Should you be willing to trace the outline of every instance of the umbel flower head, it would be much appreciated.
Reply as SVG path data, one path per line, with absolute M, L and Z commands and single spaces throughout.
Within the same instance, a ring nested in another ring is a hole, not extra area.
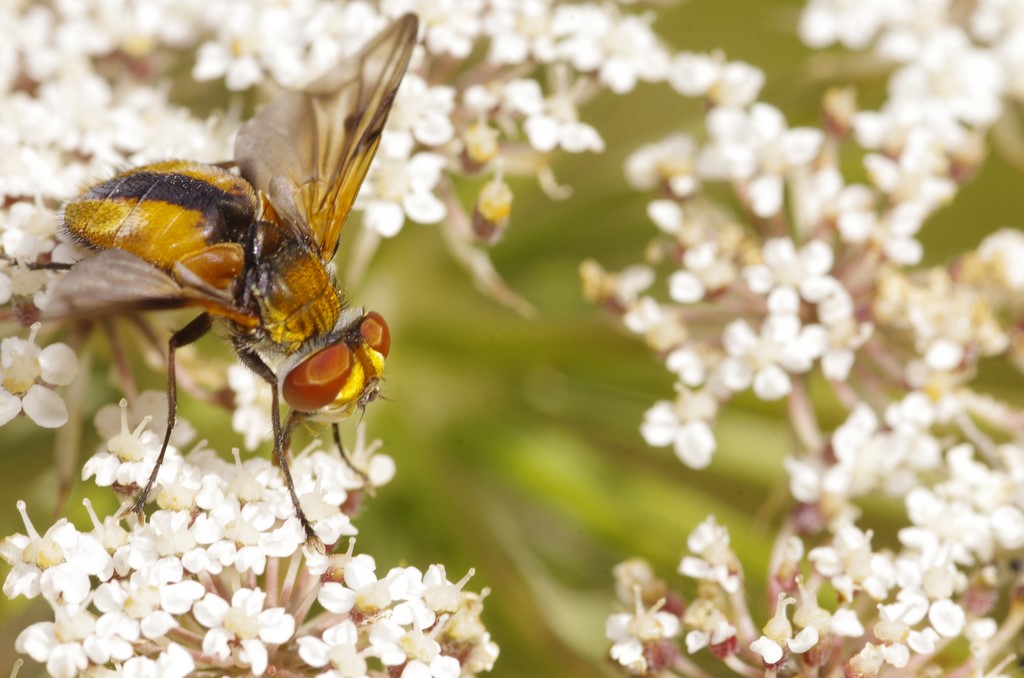
M 351 676 L 388 675 L 473 675 L 491 668 L 499 652 L 480 620 L 483 596 L 463 590 L 472 573 L 453 584 L 442 565 L 431 565 L 425 573 L 414 567 L 397 567 L 379 574 L 373 557 L 356 553 L 350 516 L 358 495 L 388 479 L 391 462 L 360 436 L 351 457 L 358 473 L 337 454 L 311 448 L 298 455 L 292 465 L 301 501 L 320 538 L 331 547 L 326 554 L 308 550 L 279 470 L 263 458 L 226 462 L 201 443 L 184 456 L 171 447 L 154 493 L 156 507 L 143 523 L 98 516 L 86 501 L 92 525 L 83 530 L 63 518 L 41 535 L 29 517 L 25 502 L 18 502 L 26 531 L 0 541 L 0 555 L 11 567 L 2 590 L 7 597 L 43 598 L 53 609 L 53 620 L 33 624 L 19 634 L 14 649 L 44 664 L 51 676 L 70 677 L 111 669 L 142 675 L 185 676 L 201 670 L 230 675 L 262 675 L 286 669 L 300 675 Z M 121 401 L 121 428 L 86 465 L 84 475 L 121 491 L 133 489 L 147 474 L 161 441 L 147 428 L 149 416 L 133 429 L 128 426 L 127 404 Z M 347 551 L 332 548 L 347 541 Z
M 651 27 L 653 17 L 616 4 L 540 0 L 525 3 L 423 0 L 321 0 L 283 5 L 272 0 L 238 3 L 227 0 L 154 3 L 141 10 L 119 0 L 107 4 L 18 3 L 3 9 L 0 37 L 8 57 L 0 61 L 0 87 L 8 114 L 0 124 L 0 147 L 6 160 L 0 170 L 0 253 L 14 261 L 67 260 L 68 248 L 57 245 L 53 217 L 60 204 L 89 184 L 117 169 L 170 158 L 215 162 L 231 161 L 231 140 L 238 127 L 237 107 L 204 119 L 169 98 L 178 89 L 220 89 L 223 98 L 251 89 L 300 88 L 354 54 L 390 21 L 410 11 L 420 16 L 419 46 L 397 95 L 377 156 L 355 206 L 362 231 L 344 274 L 350 284 L 359 280 L 380 239 L 398 236 L 408 222 L 440 226 L 455 257 L 494 298 L 526 312 L 529 305 L 506 287 L 488 258 L 487 247 L 497 243 L 511 214 L 511 190 L 502 177 L 536 178 L 551 195 L 564 195 L 550 167 L 560 153 L 603 153 L 602 134 L 584 119 L 583 105 L 603 91 L 625 96 L 641 82 L 661 82 L 667 77 L 672 55 Z M 14 278 L 0 266 L 0 304 L 5 302 Z M 474 229 L 474 214 L 486 215 L 487 222 Z M 28 297 L 40 291 L 48 276 L 42 275 Z M 505 187 L 496 201 L 494 184 Z
M 674 399 L 656 401 L 640 426 L 640 435 L 654 447 L 670 447 L 691 470 L 707 469 L 719 451 L 714 425 L 738 395 L 748 392 L 761 401 L 783 400 L 793 442 L 784 463 L 791 499 L 767 563 L 771 618 L 757 622 L 750 613 L 743 563 L 730 545 L 729 530 L 712 516 L 692 530 L 678 573 L 696 581 L 696 594 L 688 601 L 650 571 L 643 588 L 680 601 L 677 613 L 687 651 L 740 675 L 909 675 L 926 670 L 995 676 L 1023 627 L 1018 563 L 1024 542 L 1024 421 L 1019 405 L 991 398 L 976 379 L 983 358 L 1019 371 L 1021 233 L 991 225 L 976 247 L 944 265 L 928 267 L 919 234 L 935 212 L 952 200 L 984 160 L 984 136 L 1020 94 L 1015 85 L 1023 16 L 1001 1 L 970 4 L 810 0 L 799 33 L 811 46 L 873 47 L 876 58 L 896 64 L 880 110 L 859 110 L 851 90 L 832 90 L 825 96 L 823 128 L 790 127 L 779 109 L 757 99 L 763 78 L 752 66 L 727 62 L 721 54 L 679 56 L 668 78 L 680 95 L 702 97 L 707 109 L 702 133 L 676 134 L 638 150 L 626 164 L 627 179 L 639 190 L 656 192 L 647 211 L 657 233 L 642 262 L 612 274 L 593 261 L 581 266 L 586 295 L 611 310 L 660 357 L 676 380 Z M 635 614 L 613 614 L 606 629 L 612 658 L 633 674 L 656 671 L 641 637 L 624 632 L 656 609 L 637 605 Z M 903 510 L 893 544 L 882 548 L 862 505 L 869 500 L 895 501 Z M 673 655 L 670 667 L 684 675 L 705 675 L 689 656 Z M 639 567 L 616 570 L 620 604 L 634 608 L 623 591 Z M 844 412 L 835 426 L 824 425 L 825 400 Z M 963 638 L 971 650 L 967 660 L 946 648 Z M 859 162 L 866 184 L 846 178 Z

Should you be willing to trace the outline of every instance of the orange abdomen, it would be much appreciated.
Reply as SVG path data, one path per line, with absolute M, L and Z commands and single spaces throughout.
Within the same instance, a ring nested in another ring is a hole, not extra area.
M 260 202 L 253 187 L 245 180 L 220 167 L 187 161 L 167 161 L 132 169 L 88 189 L 65 206 L 64 225 L 70 235 L 86 246 L 99 249 L 119 248 L 129 252 L 169 272 L 174 265 L 219 243 L 241 243 L 257 219 Z

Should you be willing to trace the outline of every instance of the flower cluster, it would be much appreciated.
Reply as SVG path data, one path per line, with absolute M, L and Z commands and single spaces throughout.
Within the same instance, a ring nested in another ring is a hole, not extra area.
M 127 0 L 83 4 L 56 0 L 44 3 L 15 3 L 0 9 L 0 91 L 5 101 L 0 117 L 0 259 L 7 261 L 70 260 L 55 232 L 57 207 L 86 185 L 110 175 L 114 169 L 161 159 L 182 158 L 209 162 L 229 160 L 243 90 L 303 86 L 356 52 L 392 19 L 412 10 L 421 18 L 420 46 L 400 89 L 378 155 L 356 205 L 364 228 L 345 273 L 350 284 L 359 279 L 380 239 L 395 236 L 407 221 L 441 225 L 454 255 L 496 298 L 525 310 L 529 306 L 503 285 L 485 250 L 500 238 L 509 219 L 513 197 L 505 176 L 537 177 L 548 192 L 561 193 L 550 167 L 555 153 L 602 152 L 604 144 L 598 130 L 581 119 L 580 107 L 603 89 L 624 95 L 640 81 L 664 80 L 671 57 L 651 28 L 651 16 L 631 13 L 612 4 L 538 0 L 528 2 L 407 0 L 316 0 L 285 5 L 274 1 L 187 0 L 136 5 Z M 235 101 L 225 112 L 204 116 L 170 98 L 172 83 L 187 91 L 201 90 L 210 101 Z M 32 297 L 46 282 L 46 275 L 17 286 L 16 301 Z M 0 295 L 4 295 L 10 273 L 0 268 Z M 455 196 L 476 194 L 469 207 Z
M 1024 235 L 1012 229 L 997 231 L 949 264 L 926 269 L 918 233 L 937 209 L 948 203 L 984 160 L 984 135 L 998 120 L 1004 99 L 1016 99 L 1011 76 L 1023 15 L 1005 2 L 974 2 L 967 17 L 949 2 L 852 3 L 811 0 L 803 16 L 800 35 L 813 47 L 838 42 L 858 49 L 874 41 L 880 55 L 898 64 L 889 81 L 889 98 L 879 110 L 859 110 L 853 90 L 833 89 L 825 95 L 823 127 L 790 127 L 779 109 L 757 99 L 763 78 L 756 68 L 714 55 L 680 55 L 668 81 L 683 96 L 702 97 L 708 106 L 702 136 L 676 134 L 637 151 L 626 164 L 627 179 L 639 190 L 657 192 L 647 212 L 659 232 L 644 261 L 613 274 L 589 260 L 581 269 L 587 296 L 620 314 L 625 325 L 658 353 L 676 379 L 676 398 L 657 402 L 646 413 L 640 432 L 649 445 L 671 447 L 686 466 L 700 470 L 712 463 L 717 445 L 713 427 L 721 410 L 744 391 L 764 401 L 784 400 L 796 443 L 784 463 L 793 502 L 772 551 L 767 588 L 775 613 L 758 632 L 748 609 L 742 564 L 730 547 L 728 531 L 711 517 L 693 532 L 678 572 L 698 582 L 696 597 L 687 601 L 641 561 L 628 561 L 615 572 L 620 603 L 636 611 L 613 615 L 607 624 L 612 658 L 636 674 L 672 669 L 683 675 L 707 675 L 689 658 L 704 649 L 741 676 L 758 671 L 851 676 L 908 675 L 927 665 L 995 676 L 1024 625 L 1019 559 L 1024 546 L 1024 411 L 989 397 L 974 383 L 980 360 L 997 357 L 1019 368 Z M 858 501 L 884 495 L 903 503 L 905 518 L 894 547 L 877 547 Z M 847 417 L 834 431 L 823 427 L 812 385 L 827 388 Z M 851 158 L 862 163 L 866 184 L 846 180 Z M 966 639 L 971 653 L 966 660 L 945 650 L 957 639 Z M 817 603 L 821 590 L 838 603 L 826 610 Z
M 40 535 L 19 501 L 26 532 L 0 541 L 0 556 L 12 566 L 2 589 L 7 598 L 42 596 L 53 609 L 53 621 L 38 622 L 21 631 L 15 649 L 43 663 L 51 676 L 100 675 L 109 668 L 140 676 L 184 676 L 207 669 L 230 675 L 254 675 L 287 670 L 293 674 L 353 677 L 375 675 L 455 677 L 490 670 L 498 651 L 480 620 L 483 596 L 462 591 L 471 574 L 451 584 L 442 565 L 431 565 L 425 573 L 414 567 L 399 567 L 378 575 L 372 556 L 353 553 L 355 529 L 349 519 L 364 492 L 389 481 L 395 469 L 391 458 L 374 453 L 377 443 L 366 445 L 361 433 L 349 467 L 338 454 L 310 448 L 297 455 L 291 468 L 302 507 L 322 541 L 331 546 L 349 541 L 347 552 L 329 548 L 327 554 L 308 550 L 280 471 L 264 458 L 226 462 L 200 442 L 185 456 L 171 446 L 152 495 L 157 506 L 145 522 L 127 526 L 115 516 L 100 519 L 86 501 L 92 526 L 84 530 L 63 518 Z M 97 422 L 108 443 L 86 463 L 84 475 L 129 497 L 147 480 L 161 441 L 148 427 L 152 416 L 130 422 L 127 404 L 122 400 L 119 426 L 109 434 L 109 413 L 101 411 Z
M 318 0 L 286 5 L 273 1 L 192 0 L 148 3 L 142 8 L 127 0 L 85 4 L 55 0 L 41 3 L 13 3 L 0 9 L 0 192 L 0 319 L 32 324 L 46 306 L 47 288 L 60 274 L 34 266 L 51 262 L 71 263 L 83 255 L 58 232 L 60 204 L 118 169 L 176 157 L 210 163 L 230 160 L 245 89 L 301 87 L 355 53 L 390 20 L 412 10 L 421 17 L 420 45 L 397 95 L 379 152 L 354 208 L 361 213 L 362 232 L 349 253 L 344 275 L 350 287 L 361 277 L 381 238 L 397 235 L 406 221 L 441 225 L 454 256 L 498 299 L 525 312 L 530 305 L 505 286 L 490 261 L 486 247 L 497 242 L 510 218 L 513 197 L 506 176 L 535 176 L 552 195 L 562 193 L 550 168 L 556 153 L 602 152 L 601 134 L 581 118 L 580 107 L 603 89 L 624 95 L 640 81 L 665 80 L 671 57 L 651 28 L 652 18 L 611 4 L 539 0 L 523 3 L 497 1 Z M 260 387 L 236 375 L 232 383 L 243 406 L 258 404 Z M 249 426 L 255 418 L 239 413 L 233 423 L 251 448 L 267 425 Z M 200 92 L 208 102 L 199 114 L 193 97 L 182 103 L 171 98 L 171 91 Z M 473 205 L 463 205 L 457 197 L 475 194 Z M 253 406 L 245 411 L 267 421 Z M 15 413 L 12 400 L 0 408 Z

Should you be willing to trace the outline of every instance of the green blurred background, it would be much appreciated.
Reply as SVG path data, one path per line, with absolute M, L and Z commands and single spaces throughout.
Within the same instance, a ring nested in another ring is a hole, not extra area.
M 659 86 L 645 85 L 626 97 L 601 96 L 582 115 L 604 134 L 609 150 L 601 156 L 562 157 L 555 167 L 558 178 L 575 189 L 571 198 L 553 203 L 531 182 L 516 183 L 512 225 L 492 256 L 508 283 L 537 308 L 529 320 L 480 295 L 448 255 L 435 227 L 407 224 L 400 236 L 383 244 L 361 289 L 350 290 L 352 299 L 384 313 L 394 334 L 383 399 L 365 414 L 371 437 L 380 437 L 398 465 L 398 475 L 358 516 L 358 551 L 373 554 L 382 572 L 395 565 L 445 563 L 452 581 L 477 568 L 469 589 L 491 588 L 483 619 L 502 650 L 494 676 L 585 676 L 618 674 L 605 658 L 604 621 L 613 608 L 611 567 L 629 556 L 643 556 L 684 592 L 693 589 L 674 573 L 690 530 L 710 512 L 728 526 L 752 587 L 761 582 L 780 501 L 784 499 L 780 460 L 791 442 L 779 408 L 743 399 L 725 412 L 716 426 L 719 450 L 710 469 L 695 473 L 679 463 L 669 449 L 649 449 L 638 435 L 643 413 L 655 400 L 672 398 L 672 379 L 656 358 L 611 315 L 582 300 L 577 268 L 589 256 L 613 270 L 638 261 L 655 230 L 645 217 L 646 197 L 628 190 L 621 173 L 629 151 L 671 131 L 700 128 L 701 106 Z M 656 28 L 676 50 L 717 50 L 765 69 L 768 81 L 761 98 L 781 108 L 792 125 L 817 124 L 820 97 L 828 83 L 820 74 L 842 72 L 843 61 L 805 49 L 794 34 L 801 1 L 697 0 L 661 9 Z M 0 429 L 0 535 L 24 530 L 13 506 L 18 498 L 27 500 L 38 528 L 48 527 L 55 494 L 51 434 L 21 420 Z M 1017 222 L 1019 210 L 1007 199 L 1019 177 L 995 157 L 953 206 L 940 213 L 924 235 L 929 261 L 940 261 L 975 243 L 989 230 Z M 44 603 L 0 600 L 0 675 L 6 675 L 18 631 L 49 613 Z M 184 396 L 180 404 L 183 415 L 222 453 L 242 444 L 240 436 L 224 434 L 228 414 Z M 90 422 L 96 407 L 116 401 L 102 356 L 94 366 L 84 449 L 91 452 L 97 441 Z M 863 104 L 876 106 L 885 91 L 877 75 L 864 84 Z M 164 388 L 163 375 L 140 367 L 139 380 L 153 388 Z M 80 486 L 69 501 L 72 518 L 85 526 Z M 227 352 L 215 339 L 205 339 L 199 351 L 210 356 Z M 111 497 L 93 492 L 101 516 L 115 508 Z M 765 602 L 760 595 L 751 601 L 757 619 L 765 619 Z M 20 675 L 38 675 L 39 667 L 30 661 Z

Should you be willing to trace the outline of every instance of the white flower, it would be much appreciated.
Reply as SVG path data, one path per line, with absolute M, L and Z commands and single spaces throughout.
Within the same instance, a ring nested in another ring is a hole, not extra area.
M 831 246 L 820 240 L 810 240 L 798 250 L 790 238 L 773 238 L 764 243 L 762 250 L 764 263 L 747 266 L 742 273 L 749 287 L 756 293 L 769 295 L 768 302 L 769 309 L 778 313 L 797 313 L 799 309 L 797 295 L 812 303 L 822 301 L 838 283 L 828 274 L 833 265 L 833 252 Z
M 660 401 L 647 411 L 640 431 L 647 444 L 658 447 L 672 445 L 678 458 L 690 468 L 701 469 L 708 466 L 716 449 L 716 440 L 709 424 L 717 413 L 717 403 L 708 392 L 680 389 L 680 394 L 675 403 Z
M 368 669 L 364 651 L 358 650 L 359 632 L 355 624 L 348 618 L 328 628 L 323 632 L 322 639 L 311 636 L 301 636 L 297 638 L 299 656 L 309 665 L 316 668 L 322 668 L 330 665 L 330 671 L 325 673 L 333 678 L 360 678 L 367 675 Z
M 656 189 L 662 184 L 667 185 L 674 195 L 683 198 L 694 194 L 700 188 L 700 181 L 694 172 L 694 166 L 697 147 L 694 138 L 684 134 L 672 134 L 658 142 L 640 147 L 627 158 L 625 172 L 627 180 L 634 189 L 648 191 Z
M 170 576 L 166 568 L 147 571 L 135 570 L 128 580 L 116 580 L 102 584 L 97 588 L 94 603 L 101 612 L 110 613 L 120 612 L 124 614 L 126 623 L 135 626 L 130 634 L 156 640 L 166 635 L 169 630 L 178 626 L 176 616 L 188 613 L 194 602 L 201 598 L 205 591 L 202 584 L 191 579 L 181 580 L 181 571 Z
M 266 594 L 261 590 L 242 588 L 234 592 L 230 604 L 214 593 L 208 593 L 194 605 L 193 612 L 197 620 L 209 629 L 203 639 L 203 651 L 224 660 L 231 657 L 237 665 L 250 668 L 255 675 L 262 675 L 268 667 L 267 645 L 285 643 L 295 631 L 295 619 L 281 607 L 263 609 Z
M 977 256 L 993 277 L 1007 287 L 1012 293 L 1019 294 L 1024 292 L 1024 235 L 1017 229 L 1003 228 L 985 237 L 979 245 L 976 251 Z
M 0 249 L 10 257 L 16 260 L 34 262 L 42 254 L 51 252 L 55 246 L 58 220 L 50 209 L 37 202 L 20 201 L 13 204 L 6 213 L 0 213 Z
M 50 386 L 67 385 L 77 376 L 78 366 L 77 358 L 71 348 L 61 343 L 56 343 L 41 349 L 34 341 L 40 327 L 38 323 L 33 326 L 28 340 L 9 336 L 0 342 L 0 425 L 6 424 L 22 411 L 40 426 L 54 429 L 67 423 L 68 413 L 63 401 Z
M 228 369 L 228 385 L 234 393 L 234 408 L 232 414 L 232 427 L 235 432 L 243 434 L 245 449 L 253 451 L 262 443 L 271 440 L 273 434 L 270 416 L 272 400 L 271 386 L 253 372 L 239 364 L 233 364 Z
M 372 557 L 366 554 L 361 554 L 347 559 L 343 566 L 343 583 L 336 580 L 327 581 L 321 586 L 317 599 L 326 610 L 343 615 L 358 605 L 358 610 L 363 613 L 374 614 L 392 604 L 393 600 L 388 582 L 379 580 L 375 573 L 375 563 Z
M 509 82 L 505 87 L 504 96 L 509 106 L 525 117 L 523 128 L 532 147 L 543 153 L 550 152 L 558 148 L 574 153 L 587 151 L 600 152 L 604 150 L 604 143 L 599 134 L 593 127 L 579 120 L 574 95 L 564 75 L 555 94 L 545 98 L 536 80 L 521 79 Z
M 718 54 L 709 55 L 683 52 L 675 56 L 668 73 L 668 80 L 672 87 L 682 94 L 689 97 L 705 96 L 713 103 L 727 107 L 742 107 L 752 104 L 756 99 L 764 83 L 764 73 L 759 69 L 743 62 L 727 62 Z
M 727 326 L 723 335 L 723 345 L 729 356 L 717 368 L 723 383 L 733 391 L 742 391 L 752 385 L 755 394 L 763 400 L 775 400 L 788 394 L 792 388 L 788 373 L 801 373 L 809 370 L 814 360 L 824 353 L 826 334 L 820 325 L 802 326 L 796 316 L 771 314 L 765 319 L 759 336 L 743 319 L 735 320 Z
M 83 465 L 82 474 L 83 480 L 95 476 L 97 485 L 104 486 L 119 485 L 125 487 L 143 487 L 152 473 L 162 442 L 155 432 L 147 428 L 152 418 L 146 415 L 134 430 L 128 428 L 127 401 L 121 400 L 121 429 L 119 433 L 109 438 L 106 451 L 98 452 Z M 174 446 L 169 446 L 157 477 L 158 485 L 173 482 L 178 476 L 183 461 Z M 106 429 L 106 423 L 100 426 Z
M 106 579 L 113 573 L 113 562 L 103 545 L 90 534 L 79 532 L 75 526 L 62 519 L 49 528 L 43 536 L 39 535 L 28 516 L 25 503 L 20 500 L 17 505 L 28 535 L 16 534 L 5 538 L 0 544 L 0 557 L 13 566 L 3 586 L 4 594 L 11 598 L 20 595 L 31 599 L 41 593 L 53 603 L 77 604 L 87 600 L 91 587 L 90 576 Z
M 621 16 L 612 6 L 574 4 L 557 6 L 554 11 L 551 30 L 560 37 L 557 48 L 559 55 L 570 62 L 576 70 L 583 73 L 596 72 L 599 79 L 613 92 L 622 94 L 632 91 L 638 80 L 655 81 L 663 79 L 668 69 L 669 57 L 658 41 L 646 20 L 634 15 Z
M 407 217 L 419 223 L 432 224 L 441 221 L 447 213 L 445 205 L 433 193 L 441 177 L 441 173 L 447 161 L 442 155 L 427 152 L 420 152 L 408 159 L 381 157 L 377 158 L 361 194 L 365 223 L 383 237 L 392 237 L 400 231 Z
M 405 76 L 397 93 L 388 121 L 388 134 L 392 136 L 401 133 L 411 135 L 412 139 L 427 146 L 440 146 L 447 143 L 453 138 L 454 130 L 450 117 L 455 107 L 455 90 L 451 87 L 439 85 L 431 86 L 419 76 L 410 72 Z M 412 140 L 402 141 L 411 147 Z
M 131 657 L 122 666 L 125 675 L 140 678 L 185 678 L 195 672 L 195 662 L 191 655 L 180 645 L 171 641 L 164 652 L 159 654 L 155 660 L 142 656 Z
M 735 641 L 737 631 L 720 610 L 708 601 L 701 601 L 691 605 L 687 610 L 684 620 L 688 626 L 694 626 L 685 636 L 685 642 L 687 650 L 691 655 L 706 647 L 728 647 L 728 644 Z
M 829 578 L 844 601 L 852 600 L 856 591 L 863 590 L 875 600 L 884 600 L 895 585 L 895 569 L 891 557 L 885 554 L 873 552 L 871 548 L 872 532 L 865 533 L 852 524 L 845 524 L 836 531 L 832 545 L 813 548 L 808 554 L 808 559 L 819 574 Z
M 814 646 L 820 640 L 816 629 L 813 625 L 805 628 L 794 638 L 793 633 L 793 628 L 786 614 L 786 608 L 797 601 L 784 593 L 779 593 L 775 614 L 763 629 L 764 633 L 750 645 L 750 649 L 760 655 L 765 665 L 770 666 L 776 665 L 783 659 L 785 650 L 800 653 Z
M 694 556 L 687 556 L 682 559 L 678 569 L 681 574 L 692 578 L 705 580 L 716 583 L 727 593 L 737 593 L 742 585 L 742 574 L 738 560 L 730 547 L 730 537 L 727 529 L 719 525 L 713 515 L 708 517 L 696 527 L 687 539 L 687 547 Z
M 383 13 L 392 17 L 396 17 L 405 12 L 411 11 L 416 13 L 420 19 L 424 45 L 431 54 L 450 55 L 458 59 L 464 59 L 469 56 L 474 42 L 481 30 L 480 14 L 484 4 L 483 0 L 385 0 L 382 4 Z
M 262 81 L 267 71 L 281 84 L 296 85 L 305 72 L 300 47 L 305 42 L 300 38 L 302 17 L 296 12 L 283 7 L 265 6 L 257 9 L 249 4 L 214 3 L 205 10 L 210 13 L 207 19 L 218 29 L 216 39 L 207 41 L 200 45 L 192 74 L 195 79 L 201 81 L 225 77 L 225 83 L 230 90 L 244 90 Z
M 133 403 L 128 404 L 126 400 L 115 404 L 111 403 L 101 407 L 94 417 L 93 422 L 101 439 L 109 439 L 125 434 L 126 430 L 136 428 L 145 420 L 152 431 L 162 434 L 166 427 L 168 411 L 167 393 L 163 390 L 146 390 L 138 394 Z M 175 426 L 171 433 L 170 444 L 180 448 L 195 440 L 196 432 L 190 423 L 179 415 L 176 419 Z M 122 407 L 126 408 L 123 414 L 124 418 L 122 423 Z
M 197 517 L 191 528 L 197 542 L 206 545 L 211 558 L 224 566 L 232 566 L 240 572 L 250 571 L 258 575 L 263 574 L 268 554 L 267 543 L 274 540 L 272 529 L 277 519 L 268 503 L 261 502 L 241 504 L 235 496 L 228 496 Z M 297 542 L 293 548 L 299 548 Z
M 893 4 L 880 0 L 859 0 L 852 2 L 845 0 L 810 0 L 804 9 L 799 26 L 799 34 L 804 43 L 813 48 L 820 49 L 839 41 L 846 48 L 855 50 L 862 49 L 869 44 L 894 13 Z
M 37 661 L 46 663 L 48 673 L 57 678 L 70 678 L 80 675 L 89 665 L 92 658 L 85 648 L 86 642 L 94 647 L 103 643 L 95 637 L 96 621 L 95 616 L 83 609 L 75 613 L 64 607 L 58 607 L 55 611 L 55 622 L 40 622 L 30 625 L 19 634 L 15 642 L 15 648 L 19 653 L 27 654 Z M 128 659 L 126 655 L 118 659 Z
M 613 642 L 610 652 L 610 657 L 634 673 L 643 674 L 647 672 L 648 663 L 645 653 L 645 645 L 656 643 L 661 640 L 674 638 L 679 634 L 681 626 L 679 618 L 673 614 L 661 610 L 665 603 L 663 598 L 647 610 L 644 606 L 638 586 L 634 589 L 635 601 L 635 611 L 631 613 L 620 613 L 611 615 L 606 622 L 605 636 Z
M 490 0 L 490 11 L 482 25 L 482 29 L 491 39 L 488 57 L 490 61 L 501 64 L 518 64 L 526 62 L 531 57 L 542 63 L 549 63 L 556 59 L 559 51 L 556 47 L 557 37 L 552 30 L 552 6 L 548 0 Z
M 714 293 L 726 288 L 737 279 L 736 265 L 733 260 L 731 252 L 723 250 L 717 242 L 703 242 L 686 249 L 682 256 L 682 268 L 672 273 L 668 278 L 669 294 L 672 299 L 681 303 L 695 303 L 703 300 L 708 293 Z
M 763 218 L 774 216 L 781 209 L 783 201 L 783 179 L 795 168 L 808 165 L 818 154 L 824 137 L 820 130 L 809 128 L 788 129 L 785 119 L 777 109 L 767 104 L 755 103 L 748 111 L 735 107 L 716 107 L 707 114 L 706 123 L 711 142 L 702 149 L 698 161 L 698 173 L 706 179 L 731 179 L 747 181 L 746 197 L 756 215 Z
M 921 119 L 948 117 L 971 126 L 987 126 L 995 122 L 1002 110 L 1001 97 L 1004 83 L 1003 72 L 997 59 L 990 51 L 973 47 L 965 33 L 958 28 L 947 26 L 924 43 L 923 48 L 915 52 L 912 62 L 897 71 L 891 79 L 889 85 L 890 105 L 919 110 Z

